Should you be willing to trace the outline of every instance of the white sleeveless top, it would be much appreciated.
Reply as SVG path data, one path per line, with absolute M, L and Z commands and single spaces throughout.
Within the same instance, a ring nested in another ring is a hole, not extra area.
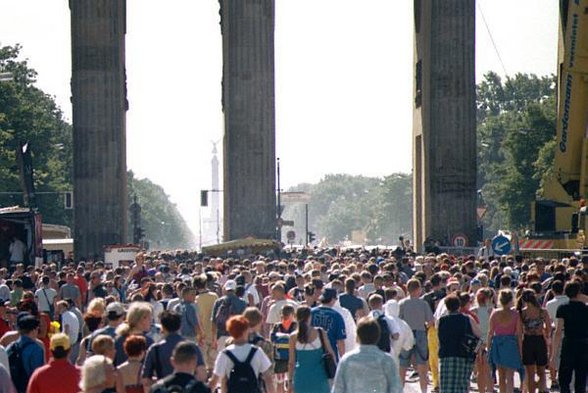
M 321 344 L 320 337 L 317 333 L 317 336 L 315 340 L 314 340 L 310 343 L 300 343 L 298 340 L 296 343 L 296 349 L 299 350 L 313 350 L 321 348 Z

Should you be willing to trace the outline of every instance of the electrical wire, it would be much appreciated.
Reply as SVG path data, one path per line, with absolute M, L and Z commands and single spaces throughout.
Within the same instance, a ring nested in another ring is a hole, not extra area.
M 508 75 L 506 68 L 494 39 L 488 24 L 481 6 L 481 1 L 480 0 L 476 1 L 476 2 L 481 15 L 485 26 L 490 38 L 492 44 L 502 67 L 505 76 L 509 76 Z

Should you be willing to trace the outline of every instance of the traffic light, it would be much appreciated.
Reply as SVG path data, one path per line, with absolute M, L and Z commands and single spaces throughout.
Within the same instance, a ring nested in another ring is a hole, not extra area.
M 200 205 L 201 207 L 205 207 L 208 206 L 208 190 L 201 190 L 201 200 Z
M 316 240 L 316 234 L 312 232 L 308 232 L 308 242 L 309 244 Z

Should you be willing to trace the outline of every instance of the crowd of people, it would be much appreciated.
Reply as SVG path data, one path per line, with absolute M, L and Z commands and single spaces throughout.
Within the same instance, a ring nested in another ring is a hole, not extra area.
M 188 252 L 139 254 L 132 263 L 109 266 L 99 260 L 37 267 L 18 264 L 12 270 L 0 269 L 0 393 L 164 393 L 169 392 L 278 393 L 400 393 L 407 381 L 418 381 L 422 392 L 467 393 L 473 381 L 480 393 L 542 392 L 585 392 L 588 363 L 588 264 L 574 257 L 550 260 L 505 256 L 397 255 L 385 250 L 317 249 L 291 252 L 280 257 L 218 258 Z M 515 383 L 515 373 L 519 373 L 521 383 Z

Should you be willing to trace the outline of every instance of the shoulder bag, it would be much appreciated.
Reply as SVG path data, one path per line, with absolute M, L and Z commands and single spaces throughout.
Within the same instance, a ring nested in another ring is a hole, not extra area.
M 322 359 L 326 374 L 329 380 L 335 378 L 336 370 L 337 366 L 334 358 L 331 353 L 327 349 L 325 344 L 325 340 L 323 336 L 325 334 L 324 330 L 319 328 L 317 329 L 320 340 L 323 352 Z

